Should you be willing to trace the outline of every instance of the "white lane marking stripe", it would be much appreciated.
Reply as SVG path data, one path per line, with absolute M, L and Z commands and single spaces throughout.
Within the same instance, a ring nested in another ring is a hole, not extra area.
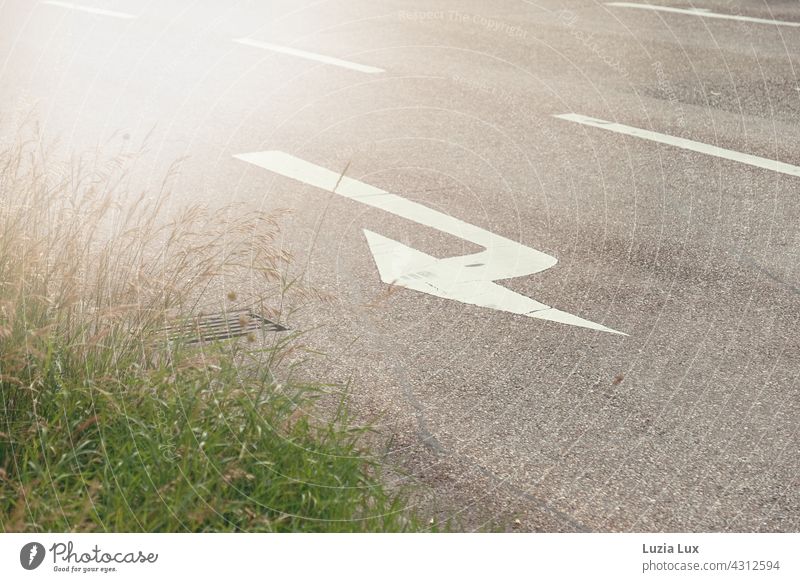
M 719 147 L 704 143 L 612 122 L 573 113 L 553 115 L 557 118 L 578 123 L 589 126 L 644 139 L 705 154 L 738 162 L 765 169 L 789 175 L 800 177 L 800 167 L 786 163 Z
M 68 2 L 64 2 L 57 0 L 44 0 L 40 3 L 48 5 L 56 6 L 72 10 L 105 16 L 128 19 L 134 19 L 138 17 L 132 14 L 121 12 L 97 8 L 90 6 L 80 5 Z
M 357 71 L 372 74 L 386 72 L 382 69 L 328 56 L 284 46 L 267 43 L 247 38 L 232 39 L 238 43 L 249 46 L 280 53 L 316 61 Z
M 622 2 L 608 2 L 606 5 L 618 7 L 634 8 L 682 14 L 711 18 L 734 20 L 757 23 L 796 27 L 800 27 L 800 23 L 796 22 L 774 20 L 730 14 L 716 13 L 706 9 L 683 9 L 657 5 Z
M 439 259 L 365 229 L 365 235 L 383 282 L 396 285 L 450 300 L 555 322 L 623 335 L 623 333 L 559 310 L 498 285 L 493 281 L 533 274 L 547 269 L 558 263 L 554 257 L 425 206 L 340 174 L 280 151 L 263 151 L 237 155 L 233 157 L 275 173 L 387 212 L 482 246 L 485 250 L 474 254 Z

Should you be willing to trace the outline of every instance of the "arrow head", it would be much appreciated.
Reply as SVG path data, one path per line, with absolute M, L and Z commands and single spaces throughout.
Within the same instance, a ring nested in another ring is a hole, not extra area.
M 481 269 L 475 270 L 476 277 L 470 277 L 471 272 L 465 263 L 469 263 L 468 257 L 458 257 L 438 259 L 394 240 L 365 229 L 364 233 L 379 272 L 382 282 L 399 286 L 454 301 L 560 323 L 622 335 L 628 335 L 602 325 L 553 308 L 492 282 L 479 277 L 487 271 Z

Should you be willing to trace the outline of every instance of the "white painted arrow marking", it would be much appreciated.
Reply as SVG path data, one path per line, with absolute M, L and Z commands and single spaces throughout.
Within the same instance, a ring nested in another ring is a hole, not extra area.
M 368 230 L 364 232 L 383 282 L 464 303 L 561 323 L 624 335 L 620 332 L 551 307 L 498 285 L 493 281 L 533 274 L 552 267 L 557 261 L 554 257 L 422 205 L 319 166 L 280 151 L 265 151 L 237 155 L 233 157 L 281 175 L 410 220 L 484 247 L 484 251 L 468 255 L 439 259 Z

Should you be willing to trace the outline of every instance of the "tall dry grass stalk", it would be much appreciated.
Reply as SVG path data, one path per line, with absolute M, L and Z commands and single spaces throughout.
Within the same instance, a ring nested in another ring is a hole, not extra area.
M 175 170 L 169 172 L 156 192 L 134 194 L 126 189 L 131 168 L 138 154 L 121 155 L 106 161 L 78 159 L 68 164 L 50 164 L 42 142 L 35 135 L 0 152 L 0 336 L 5 350 L 20 349 L 20 354 L 4 353 L 2 374 L 14 377 L 30 352 L 44 348 L 35 338 L 56 337 L 69 348 L 73 357 L 111 365 L 136 353 L 144 357 L 167 319 L 232 306 L 254 306 L 267 316 L 280 319 L 287 286 L 284 275 L 290 256 L 274 246 L 279 227 L 274 215 L 230 205 L 212 211 L 196 204 L 176 212 L 170 206 L 170 184 Z M 114 353 L 107 353 L 106 346 L 114 346 Z
M 171 205 L 170 186 L 177 166 L 168 172 L 156 192 L 132 193 L 128 187 L 132 170 L 142 151 L 103 160 L 97 155 L 54 164 L 39 136 L 34 134 L 0 151 L 0 385 L 5 426 L 29 422 L 37 413 L 38 395 L 64 382 L 63 375 L 80 373 L 82 383 L 94 382 L 99 378 L 122 378 L 134 368 L 145 369 L 169 354 L 164 324 L 205 311 L 251 307 L 273 320 L 288 318 L 292 301 L 303 302 L 307 296 L 300 286 L 287 283 L 285 275 L 290 256 L 274 246 L 279 229 L 276 216 L 231 205 L 211 210 L 196 204 L 176 211 Z M 289 353 L 283 343 L 281 349 L 269 350 L 269 366 Z

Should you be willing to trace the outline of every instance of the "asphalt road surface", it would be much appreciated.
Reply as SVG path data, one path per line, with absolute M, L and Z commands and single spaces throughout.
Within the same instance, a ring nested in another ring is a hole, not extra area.
M 308 371 L 336 382 L 351 381 L 356 412 L 376 422 L 400 481 L 418 485 L 420 509 L 473 530 L 490 524 L 540 531 L 797 531 L 800 526 L 800 62 L 800 4 L 795 0 L 659 0 L 655 5 L 574 0 L 458 0 L 56 1 L 0 1 L 0 138 L 9 140 L 19 120 L 33 109 L 46 138 L 58 138 L 64 152 L 139 143 L 149 134 L 144 186 L 177 158 L 186 157 L 175 189 L 186 202 L 239 201 L 258 209 L 291 208 L 282 242 L 307 269 L 307 281 L 334 299 L 304 311 L 297 325 L 318 326 L 307 341 L 326 355 Z

